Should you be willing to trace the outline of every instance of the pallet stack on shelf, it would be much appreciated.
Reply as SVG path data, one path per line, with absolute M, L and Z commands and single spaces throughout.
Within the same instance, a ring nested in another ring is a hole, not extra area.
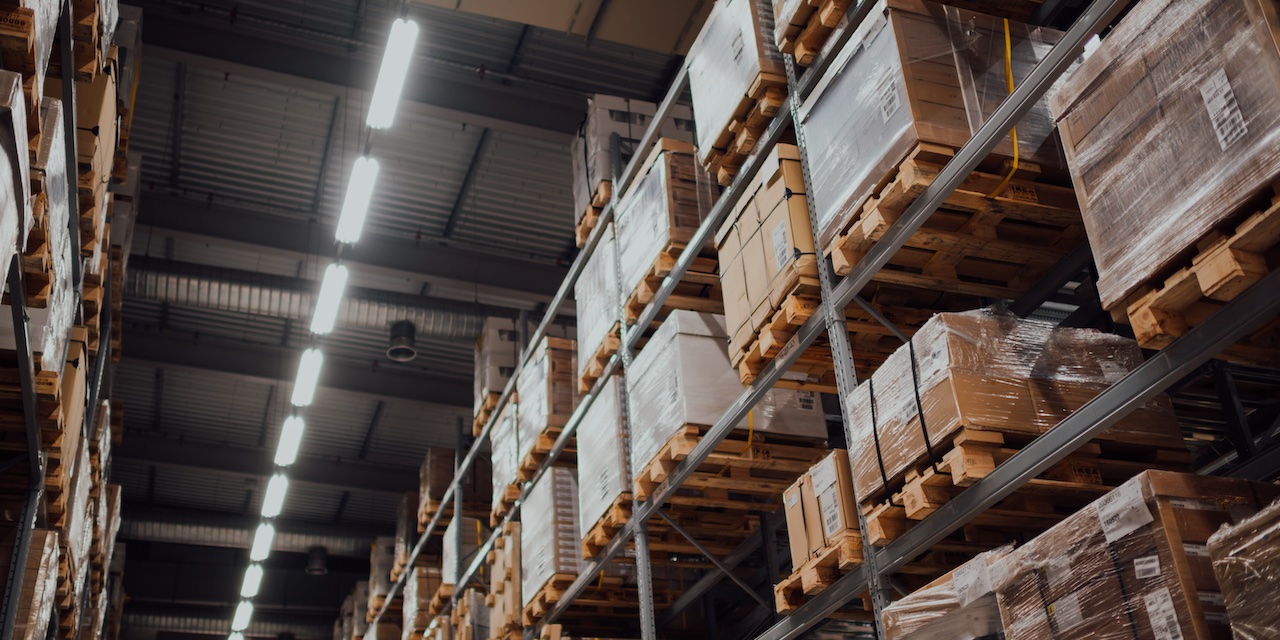
M 455 478 L 455 450 L 433 446 L 427 451 L 420 472 L 420 480 L 416 513 L 416 530 L 419 534 L 424 531 L 433 518 L 439 514 L 442 529 L 450 523 L 453 516 L 453 507 L 442 500 L 446 491 Z M 467 517 L 486 518 L 489 512 L 490 493 L 493 489 L 492 468 L 486 460 L 471 468 L 465 476 L 465 481 L 462 486 L 465 501 L 464 512 Z M 411 537 L 406 535 L 406 549 L 412 546 Z M 403 558 L 407 564 L 408 558 L 407 552 Z
M 515 373 L 532 364 L 569 291 L 578 302 L 580 404 L 519 483 L 496 480 L 518 469 L 516 385 L 511 381 L 476 426 L 477 441 L 462 462 L 465 473 L 494 445 L 494 531 L 481 545 L 491 590 L 490 635 L 663 637 L 691 616 L 695 634 L 711 623 L 689 607 L 719 582 L 734 581 L 747 592 L 744 607 L 710 599 L 709 616 L 727 615 L 746 638 L 792 639 L 832 618 L 854 618 L 895 637 L 949 638 L 981 628 L 1014 637 L 1080 637 L 1085 630 L 1118 628 L 1135 637 L 1223 637 L 1235 609 L 1222 605 L 1204 544 L 1218 527 L 1267 506 L 1275 486 L 1181 474 L 1193 459 L 1165 390 L 1218 356 L 1277 367 L 1272 332 L 1280 309 L 1272 223 L 1276 122 L 1273 74 L 1280 26 L 1260 0 L 1217 0 L 1207 31 L 1197 31 L 1204 3 L 1141 0 L 1121 19 L 1122 0 L 1098 0 L 1063 32 L 1042 26 L 1052 3 L 897 0 L 863 3 L 721 0 L 645 133 L 629 130 L 631 161 L 609 167 L 610 193 L 597 200 L 596 179 L 582 190 L 591 208 L 568 280 L 514 362 Z M 686 89 L 692 89 L 700 161 L 727 190 L 705 203 L 655 273 L 625 229 L 645 180 L 679 146 L 660 140 L 663 125 Z M 1143 313 L 1166 333 L 1156 341 L 1026 319 L 1087 269 L 1086 243 L 1098 256 L 1099 304 L 1138 327 Z M 727 318 L 675 305 L 714 242 Z M 1047 105 L 1044 96 L 1089 39 L 1115 25 L 1108 35 Z M 1170 56 L 1188 81 L 1155 83 L 1151 66 L 1167 48 L 1196 54 Z M 844 436 L 832 438 L 817 390 L 838 393 Z M 1198 231 L 1159 222 L 1199 206 L 1210 220 Z M 1135 220 L 1177 237 L 1134 249 Z M 521 624 L 505 604 L 516 576 L 523 576 Z M 784 518 L 792 557 L 775 558 L 777 518 Z M 1114 265 L 1158 261 L 1153 273 L 1121 277 Z M 1177 153 L 1186 128 L 1204 161 Z M 1135 308 L 1132 292 L 1179 302 Z M 751 73 L 737 74 L 717 58 L 729 53 Z M 1180 109 L 1148 114 L 1156 99 Z M 1107 162 L 1111 148 L 1127 153 L 1124 163 Z M 771 59 L 778 80 L 759 82 Z M 650 269 L 632 281 L 628 263 Z M 792 57 L 760 54 L 776 44 Z M 1138 345 L 1165 347 L 1144 356 Z

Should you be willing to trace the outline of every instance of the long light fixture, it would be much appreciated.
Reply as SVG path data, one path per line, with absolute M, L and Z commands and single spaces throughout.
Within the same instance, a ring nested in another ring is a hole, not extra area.
M 251 546 L 250 555 L 251 561 L 258 562 L 263 561 L 269 556 L 273 541 L 275 532 L 274 527 L 269 523 L 261 523 L 257 529 Z
M 246 600 L 242 600 L 238 605 L 234 614 L 232 625 L 232 630 L 242 632 L 247 629 L 252 618 L 254 607 L 250 601 Z
M 393 22 L 372 97 L 366 124 L 373 129 L 386 129 L 392 127 L 405 82 L 409 66 L 412 60 L 419 32 L 416 22 L 403 18 L 399 18 Z
M 242 598 L 252 598 L 256 596 L 259 590 L 264 571 L 262 565 L 254 563 L 250 565 L 246 570 L 240 593 Z
M 243 633 L 236 631 L 238 632 L 233 632 L 228 636 L 227 640 L 245 640 Z
M 352 244 L 359 241 L 379 174 L 379 162 L 375 159 L 365 155 L 355 160 L 335 234 L 336 242 Z
M 291 399 L 292 406 L 305 407 L 310 405 L 314 399 L 315 393 L 323 363 L 323 353 L 317 348 L 308 348 L 301 356 L 299 367 Z
M 293 415 L 284 421 L 274 460 L 275 465 L 285 467 L 293 464 L 296 460 L 305 427 L 305 422 L 301 416 Z
M 269 481 L 262 504 L 261 515 L 265 518 L 274 518 L 280 514 L 288 489 L 288 477 L 277 472 Z
M 348 270 L 346 266 L 334 263 L 326 269 L 315 307 L 311 328 L 312 333 L 322 335 L 330 333 L 334 328 L 337 316 L 341 305 L 348 279 Z

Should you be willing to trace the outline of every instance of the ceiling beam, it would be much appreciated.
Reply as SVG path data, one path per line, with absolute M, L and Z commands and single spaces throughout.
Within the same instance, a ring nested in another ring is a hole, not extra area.
M 151 504 L 140 499 L 125 499 L 125 517 L 122 521 L 119 540 L 192 545 L 217 548 L 247 549 L 251 547 L 253 534 L 260 521 L 259 516 Z M 395 534 L 390 522 L 383 527 L 285 518 L 275 518 L 273 522 L 276 532 L 273 544 L 273 551 L 303 553 L 316 546 L 325 547 L 330 557 L 369 558 L 369 542 L 378 537 Z
M 200 11 L 180 12 L 160 2 L 145 1 L 147 26 L 142 37 L 150 55 L 158 48 L 223 62 L 213 67 L 226 72 L 257 70 L 298 80 L 290 84 L 339 96 L 352 89 L 371 92 L 376 79 L 381 55 L 381 45 L 357 44 L 354 53 L 341 46 L 342 42 L 316 37 L 283 37 L 244 19 L 233 22 Z M 507 85 L 484 79 L 478 71 L 466 65 L 417 57 L 403 93 L 405 100 L 423 105 L 430 116 L 564 143 L 576 131 L 586 110 L 585 94 Z M 190 63 L 195 61 L 161 51 L 162 56 Z
M 206 370 L 257 379 L 268 384 L 277 384 L 282 380 L 292 380 L 302 351 L 276 346 L 191 337 L 171 332 L 155 332 L 125 328 L 123 340 L 123 356 L 131 361 L 146 361 L 169 368 L 176 367 Z M 471 408 L 474 390 L 469 382 L 420 375 L 393 370 L 382 370 L 370 364 L 360 365 L 328 357 L 318 386 L 387 398 L 404 399 L 456 408 Z
M 448 287 L 475 289 L 478 295 L 490 294 L 510 299 L 517 306 L 527 307 L 545 301 L 554 294 L 567 271 L 564 267 L 450 246 L 433 242 L 417 243 L 367 235 L 356 245 L 344 248 L 343 260 L 364 270 L 392 276 L 421 280 Z M 333 245 L 334 226 L 318 222 L 319 215 L 311 215 L 311 221 L 270 215 L 215 203 L 209 203 L 146 191 L 142 197 L 137 224 L 203 240 L 250 246 L 257 250 L 300 261 L 314 257 L 317 247 L 327 249 Z
M 156 466 L 200 469 L 233 477 L 260 479 L 269 476 L 274 470 L 274 452 L 263 449 L 181 440 L 130 432 L 121 444 L 114 447 L 113 454 L 117 460 L 128 460 Z M 360 492 L 401 494 L 415 490 L 419 485 L 418 470 L 377 464 L 301 456 L 289 469 L 290 481 L 300 484 Z

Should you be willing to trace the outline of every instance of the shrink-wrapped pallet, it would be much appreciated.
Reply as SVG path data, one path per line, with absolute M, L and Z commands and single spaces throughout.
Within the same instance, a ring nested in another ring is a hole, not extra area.
M 380 536 L 375 539 L 370 548 L 369 599 L 369 608 L 373 610 L 380 610 L 391 588 L 391 571 L 394 565 L 395 555 L 395 538 L 390 536 Z
M 886 480 L 893 486 L 916 464 L 928 464 L 930 454 L 923 435 L 926 431 L 936 456 L 942 456 L 960 430 L 988 431 L 1028 438 L 1046 431 L 1143 361 L 1141 352 L 1132 340 L 1091 330 L 1057 328 L 1051 323 L 1027 320 L 994 309 L 937 314 L 846 398 L 852 440 L 850 447 L 857 495 L 863 502 L 880 494 Z M 1183 444 L 1167 398 L 1160 395 L 1103 433 L 1098 439 L 1177 449 Z
M 441 573 L 438 567 L 415 566 L 407 572 L 403 588 L 402 619 L 403 640 L 411 640 L 412 635 L 425 629 L 429 625 L 431 618 L 427 611 L 429 603 L 441 586 Z
M 464 517 L 459 519 L 454 519 L 445 530 L 443 536 L 441 560 L 441 582 L 446 585 L 456 585 L 461 576 L 475 560 L 476 551 L 486 538 L 486 531 L 479 519 Z
M 571 470 L 554 466 L 535 484 L 522 508 L 521 554 L 522 572 L 522 606 L 527 606 L 546 584 L 558 574 L 575 576 L 581 571 L 580 536 L 578 529 L 577 487 Z
M 16 584 L 11 603 L 16 609 L 14 616 L 13 638 L 23 640 L 44 640 L 57 598 L 59 563 L 58 534 L 53 531 L 34 529 L 30 534 L 29 548 L 25 566 L 15 570 L 20 579 Z M 19 522 L 7 521 L 0 528 L 0 553 L 4 553 L 4 559 L 0 561 L 0 568 L 7 573 L 14 569 L 11 565 L 14 554 Z
M 601 94 L 595 94 L 588 98 L 587 114 L 582 126 L 570 145 L 573 168 L 574 215 L 580 218 L 597 195 L 600 183 L 613 181 L 635 154 L 637 145 L 652 122 L 658 105 L 645 101 Z M 664 121 L 660 131 L 662 137 L 693 142 L 693 122 L 690 107 L 683 105 L 674 105 L 668 118 Z M 612 141 L 616 133 L 621 164 L 615 168 Z
M 467 590 L 458 597 L 450 612 L 450 616 L 455 640 L 487 640 L 490 636 L 490 609 L 485 603 L 485 594 L 478 589 L 471 588 Z
M 477 338 L 474 354 L 474 414 L 479 414 L 487 402 L 491 394 L 501 394 L 515 370 L 520 350 L 518 334 L 514 321 L 509 318 L 491 318 L 485 318 L 480 334 Z
M 519 400 L 517 415 L 518 447 L 517 459 L 521 465 L 534 449 L 540 436 L 546 433 L 557 434 L 567 422 L 577 405 L 575 353 L 576 345 L 572 340 L 547 336 L 542 339 L 520 371 L 517 380 L 517 392 Z
M 418 496 L 418 530 L 423 530 L 432 515 L 442 507 L 451 513 L 453 503 L 441 504 L 446 492 L 455 478 L 455 450 L 441 447 L 428 448 L 420 473 L 420 482 Z M 482 456 L 475 459 L 469 470 L 462 478 L 462 488 L 464 501 L 469 504 L 484 504 L 489 502 L 493 488 L 493 468 L 490 461 Z M 416 536 L 410 535 L 411 543 Z
M 518 432 L 516 420 L 517 406 L 513 403 L 508 403 L 499 414 L 490 435 L 492 470 L 492 484 L 491 503 L 496 510 L 508 502 L 508 489 L 517 482 L 516 475 L 519 463 L 518 456 L 519 451 Z
M 876 187 L 922 141 L 960 149 L 1008 95 L 1003 20 L 921 0 L 881 0 L 834 59 L 833 64 L 802 108 L 800 116 L 805 133 L 820 245 L 828 248 L 838 232 L 853 218 Z M 1048 108 L 1039 100 L 1017 124 L 1018 154 L 1022 163 L 1038 165 L 1042 172 L 1063 166 Z M 1021 84 L 1061 35 L 1053 30 L 1010 22 L 1011 70 L 1016 84 Z M 1008 159 L 1015 152 L 1008 136 L 992 152 Z
M 369 628 L 367 620 L 369 593 L 369 583 L 365 581 L 359 581 L 354 585 L 352 596 L 353 623 L 351 628 L 352 640 L 361 640 Z
M 675 309 L 664 321 L 635 359 L 631 370 L 626 377 L 631 435 L 630 467 L 633 473 L 645 467 L 671 437 L 682 431 L 685 425 L 714 425 L 743 391 L 737 372 L 730 366 L 724 345 L 726 337 L 723 316 Z M 772 388 L 754 408 L 751 420 L 754 431 L 825 439 L 827 433 L 824 415 L 814 392 Z M 735 428 L 747 429 L 749 419 L 745 417 Z
M 584 537 L 593 526 L 622 495 L 630 490 L 630 479 L 627 454 L 627 438 L 623 412 L 625 399 L 623 381 L 614 375 L 606 383 L 582 419 L 575 434 L 576 439 L 579 480 L 579 528 Z
M 595 362 L 595 356 L 613 329 L 621 321 L 617 247 L 614 235 L 614 224 L 610 223 L 609 228 L 605 229 L 595 250 L 589 258 L 575 284 L 574 293 L 577 315 L 578 354 L 577 361 L 580 378 L 590 370 Z
M 1240 480 L 1155 471 L 1144 472 L 1017 549 L 991 569 L 991 583 L 997 597 L 1007 640 L 1054 638 L 1065 640 L 1149 640 L 1231 638 L 1224 598 L 1213 572 L 1206 541 L 1223 524 L 1242 521 L 1280 493 L 1277 486 Z
M 1012 545 L 979 554 L 970 561 L 899 600 L 893 602 L 881 613 L 886 640 L 967 640 L 998 637 L 1003 630 L 1000 614 L 991 579 L 992 568 L 1012 551 Z
M 407 564 L 410 553 L 417 540 L 418 507 L 420 502 L 417 492 L 409 492 L 402 495 L 401 501 L 397 511 L 394 541 L 394 566 L 403 569 Z
M 1076 70 L 1064 78 L 1050 98 L 1062 137 L 1098 273 L 1097 286 L 1104 308 L 1114 308 L 1145 281 L 1161 278 L 1163 269 L 1219 226 L 1280 176 L 1280 21 L 1271 0 L 1144 0 L 1135 7 Z
M 1230 623 L 1232 635 L 1237 640 L 1258 640 L 1280 637 L 1280 609 L 1275 606 L 1276 589 L 1280 584 L 1280 502 L 1275 502 L 1256 515 L 1235 525 L 1223 527 L 1210 537 L 1207 546 L 1212 561 L 1214 573 L 1220 585 Z

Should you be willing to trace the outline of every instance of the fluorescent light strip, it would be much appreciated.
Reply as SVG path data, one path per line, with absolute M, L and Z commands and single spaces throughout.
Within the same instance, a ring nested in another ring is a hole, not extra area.
M 371 105 L 366 122 L 368 126 L 374 129 L 389 129 L 393 123 L 405 82 L 409 66 L 413 58 L 419 29 L 416 23 L 401 17 L 393 22 L 373 94 L 371 100 Z
M 293 464 L 296 460 L 305 427 L 305 423 L 302 417 L 294 415 L 284 421 L 274 461 L 277 466 L 288 466 Z
M 374 158 L 363 156 L 355 160 L 335 235 L 336 242 L 352 244 L 359 241 L 379 174 L 379 162 Z
M 311 326 L 312 333 L 321 335 L 330 333 L 334 327 L 344 294 L 348 279 L 348 269 L 343 265 L 331 264 L 326 270 L 314 310 L 313 319 Z
M 245 640 L 243 633 L 239 632 L 233 632 L 228 636 L 227 640 Z
M 291 402 L 296 407 L 308 407 L 314 399 L 315 393 L 323 363 L 323 353 L 317 348 L 308 348 L 302 355 L 300 362 L 296 381 L 293 390 Z
M 278 516 L 282 509 L 283 505 L 288 489 L 288 478 L 282 474 L 276 474 L 269 481 L 262 504 L 261 515 L 265 518 L 272 518 Z
M 275 532 L 274 527 L 269 523 L 261 523 L 255 533 L 250 552 L 250 560 L 256 562 L 260 562 L 264 560 L 269 556 L 271 549 Z
M 252 617 L 254 608 L 253 604 L 246 600 L 242 600 L 237 607 L 234 616 L 231 627 L 233 631 L 243 632 L 248 627 Z
M 242 598 L 252 598 L 257 595 L 264 573 L 262 565 L 254 563 L 250 565 L 246 570 L 240 593 Z

